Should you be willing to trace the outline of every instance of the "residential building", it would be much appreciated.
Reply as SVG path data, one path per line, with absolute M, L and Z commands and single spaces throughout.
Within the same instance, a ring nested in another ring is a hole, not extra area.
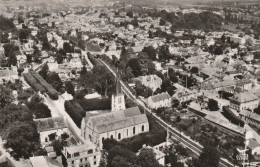
M 5 83 L 9 81 L 14 82 L 17 78 L 18 80 L 18 76 L 17 67 L 15 66 L 11 66 L 13 67 L 1 67 L 0 70 L 0 84 Z
M 153 109 L 157 109 L 163 107 L 171 107 L 172 103 L 171 100 L 171 96 L 166 92 L 167 93 L 162 93 L 157 95 L 151 96 L 148 98 L 148 107 Z
M 154 91 L 156 91 L 159 87 L 160 89 L 160 87 L 162 83 L 162 79 L 160 78 L 156 75 L 148 75 L 146 76 L 140 76 L 139 78 L 142 84 L 143 85 L 150 88 Z
M 240 118 L 244 121 L 248 123 L 253 124 L 257 126 L 260 126 L 260 115 L 247 110 L 241 110 L 239 113 Z
M 87 143 L 85 144 L 67 147 L 64 147 L 63 151 L 62 152 L 62 163 L 64 167 L 97 167 L 101 158 L 101 154 L 99 149 L 92 143 Z
M 259 99 L 256 95 L 251 92 L 247 91 L 244 91 L 236 93 L 233 97 L 230 98 L 230 107 L 236 110 L 242 111 L 240 110 L 248 109 L 252 110 L 256 108 L 257 106 L 258 108 L 259 103 Z
M 36 125 L 37 129 L 40 134 L 40 140 L 42 144 L 48 143 L 49 141 L 49 135 L 53 133 L 56 133 L 57 136 L 61 136 L 61 134 L 65 133 L 70 134 L 70 132 L 65 121 L 62 117 L 49 117 L 51 118 L 34 119 L 34 121 Z

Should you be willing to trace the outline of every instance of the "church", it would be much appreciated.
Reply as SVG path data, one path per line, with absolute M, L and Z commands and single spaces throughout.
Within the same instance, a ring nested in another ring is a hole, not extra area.
M 108 138 L 112 138 L 118 141 L 127 138 L 149 131 L 149 125 L 148 120 L 146 115 L 141 113 L 138 107 L 126 108 L 125 105 L 125 99 L 122 90 L 120 81 L 117 76 L 116 85 L 116 89 L 112 96 L 111 111 L 94 111 L 86 114 L 86 117 L 82 119 L 81 128 L 81 134 L 85 140 L 92 142 L 98 145 L 101 150 L 102 148 L 104 139 Z

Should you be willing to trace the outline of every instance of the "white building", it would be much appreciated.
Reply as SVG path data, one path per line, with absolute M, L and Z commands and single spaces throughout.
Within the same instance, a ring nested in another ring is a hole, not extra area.
M 58 137 L 62 135 L 60 134 L 67 133 L 69 136 L 70 132 L 63 118 L 61 117 L 49 117 L 51 118 L 34 119 L 34 121 L 37 127 L 37 130 L 40 134 L 40 140 L 42 144 L 48 144 L 50 140 L 49 139 L 49 135 L 55 133 L 56 133 L 57 137 Z
M 252 110 L 258 107 L 259 103 L 259 98 L 254 94 L 248 91 L 243 91 L 245 92 L 240 92 L 236 94 L 232 97 L 230 99 L 230 107 L 236 110 L 242 111 L 240 110 L 250 109 Z
M 172 103 L 171 100 L 171 96 L 166 92 L 167 93 L 162 93 L 154 96 L 150 96 L 148 99 L 148 107 L 153 109 L 157 109 L 163 107 L 171 107 Z
M 62 152 L 62 163 L 64 167 L 98 167 L 101 156 L 100 150 L 92 143 L 86 143 L 88 144 L 79 145 L 75 146 L 65 147 L 63 151 Z
M 162 79 L 156 75 L 149 75 L 145 76 L 140 76 L 139 78 L 142 84 L 143 85 L 150 88 L 154 91 L 156 91 L 159 87 L 160 89 L 160 87 L 162 83 Z

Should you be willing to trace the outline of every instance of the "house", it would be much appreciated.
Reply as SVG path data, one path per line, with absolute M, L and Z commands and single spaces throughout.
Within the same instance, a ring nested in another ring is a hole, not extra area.
M 34 157 L 30 157 L 30 162 L 32 166 L 33 167 L 51 167 L 48 163 L 44 156 L 38 156 Z
M 246 39 L 238 36 L 236 35 L 232 36 L 230 36 L 230 41 L 236 43 L 241 44 L 239 45 L 244 45 L 246 43 Z
M 251 138 L 252 139 L 248 139 L 248 148 L 251 149 L 251 154 L 254 156 L 259 156 L 260 154 L 260 145 L 255 139 Z
M 148 107 L 153 109 L 157 109 L 163 107 L 171 107 L 172 103 L 171 100 L 171 96 L 166 92 L 167 93 L 162 93 L 157 95 L 151 96 L 148 98 Z
M 175 94 L 174 97 L 175 97 L 181 102 L 179 103 L 187 101 L 194 99 L 197 99 L 197 92 L 193 91 L 189 92 L 184 90 L 185 91 L 181 91 Z
M 156 75 L 148 75 L 144 76 L 140 76 L 139 79 L 141 81 L 142 85 L 143 85 L 150 88 L 154 91 L 156 91 L 159 87 L 160 89 L 160 87 L 162 83 L 162 79 L 160 78 Z
M 259 97 L 258 97 L 254 94 L 251 92 L 247 91 L 244 91 L 236 93 L 233 97 L 230 98 L 230 107 L 236 110 L 242 111 L 240 110 L 248 109 L 252 110 L 258 107 L 259 103 Z
M 241 110 L 239 113 L 239 117 L 244 121 L 248 123 L 253 124 L 257 126 L 260 126 L 260 115 L 247 110 Z
M 145 114 L 141 114 L 141 113 L 138 107 L 134 107 L 125 109 L 125 103 L 124 94 L 122 93 L 120 81 L 117 78 L 116 86 L 116 90 L 112 97 L 112 111 L 97 111 L 93 113 L 88 112 L 82 120 L 81 127 L 81 134 L 85 140 L 92 142 L 98 145 L 101 150 L 104 139 L 109 138 L 113 138 L 119 141 L 125 138 L 128 138 L 139 134 L 145 132 L 149 132 L 149 125 L 148 120 Z
M 86 167 L 84 166 L 91 167 L 98 167 L 100 159 L 101 159 L 101 153 L 99 149 L 92 143 L 87 143 L 85 144 L 67 147 L 64 147 L 64 149 L 62 152 L 62 163 L 64 167 Z
M 18 76 L 17 67 L 15 66 L 11 66 L 13 67 L 8 68 L 10 67 L 1 67 L 0 70 L 0 84 L 1 84 L 5 83 L 9 81 L 14 82 L 17 78 L 18 80 Z
M 65 133 L 70 134 L 70 132 L 65 121 L 62 117 L 49 117 L 51 118 L 34 119 L 34 121 L 36 125 L 38 132 L 39 134 L 40 132 L 40 140 L 42 144 L 48 143 L 49 141 L 49 135 L 55 133 L 56 133 L 57 136 L 61 136 L 61 134 Z
M 27 58 L 26 55 L 18 55 L 16 56 L 17 60 L 18 67 L 21 65 L 26 63 L 27 62 Z

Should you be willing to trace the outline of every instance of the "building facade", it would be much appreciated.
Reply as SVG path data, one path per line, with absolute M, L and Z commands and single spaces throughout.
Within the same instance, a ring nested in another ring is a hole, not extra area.
M 88 144 L 79 145 L 75 146 L 65 147 L 63 151 L 62 152 L 62 163 L 64 167 L 97 167 L 101 158 L 101 154 L 99 149 L 92 143 L 86 143 Z
M 166 93 L 162 93 L 154 96 L 150 96 L 148 99 L 148 107 L 152 109 L 157 109 L 163 107 L 171 107 L 172 104 L 171 97 L 166 91 Z

